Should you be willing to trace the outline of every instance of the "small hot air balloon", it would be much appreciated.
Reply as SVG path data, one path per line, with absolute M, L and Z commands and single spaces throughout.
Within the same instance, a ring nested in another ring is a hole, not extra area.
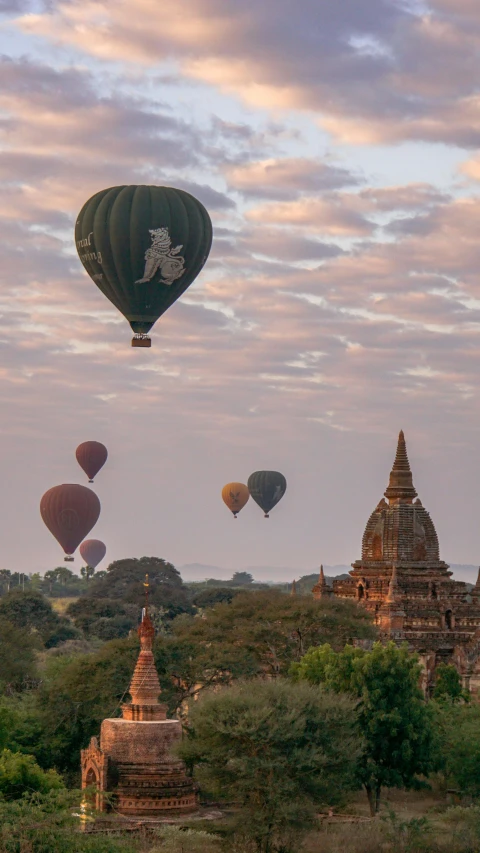
M 250 475 L 248 479 L 248 488 L 251 496 L 264 512 L 267 519 L 270 511 L 281 499 L 286 491 L 287 484 L 285 478 L 281 473 L 274 471 L 257 471 Z
M 250 496 L 247 486 L 241 483 L 233 482 L 224 486 L 222 490 L 222 498 L 224 502 L 231 511 L 236 519 L 237 514 L 246 504 Z
M 91 490 L 84 486 L 76 484 L 64 484 L 49 489 L 43 496 L 40 503 L 40 512 L 44 523 L 62 547 L 66 555 L 64 561 L 73 561 L 72 555 L 78 546 L 87 535 L 97 522 L 100 512 L 100 502 L 96 494 Z
M 104 543 L 97 539 L 89 539 L 82 542 L 79 549 L 80 554 L 86 565 L 94 569 L 96 568 L 106 555 L 106 547 Z
M 99 289 L 127 319 L 134 333 L 131 346 L 150 347 L 152 342 L 147 334 L 154 324 L 191 284 L 200 272 L 208 257 L 212 240 L 212 227 L 210 217 L 202 204 L 187 192 L 168 187 L 131 185 L 114 187 L 98 192 L 87 201 L 80 212 L 75 226 L 75 240 L 79 257 L 87 272 Z
M 79 445 L 76 450 L 76 458 L 80 466 L 87 475 L 89 479 L 89 483 L 94 483 L 93 479 L 103 466 L 107 460 L 108 454 L 107 448 L 101 443 L 96 441 L 86 441 Z

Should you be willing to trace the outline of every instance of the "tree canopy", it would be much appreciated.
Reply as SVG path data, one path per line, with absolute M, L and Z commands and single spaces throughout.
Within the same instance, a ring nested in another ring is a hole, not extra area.
M 35 651 L 39 646 L 38 640 L 27 631 L 16 626 L 0 616 L 0 692 L 10 692 L 21 689 L 38 678 L 38 672 Z
M 0 753 L 0 796 L 8 800 L 21 798 L 25 793 L 39 792 L 46 793 L 52 790 L 57 790 L 64 787 L 62 780 L 56 771 L 51 769 L 47 771 L 43 770 L 36 762 L 33 756 L 13 752 L 8 749 L 3 749 Z
M 217 797 L 240 806 L 239 824 L 260 853 L 272 853 L 276 850 L 297 850 L 299 838 L 313 824 L 315 812 L 321 803 L 337 803 L 354 784 L 355 762 L 362 746 L 356 726 L 355 703 L 350 698 L 333 696 L 305 684 L 295 685 L 283 680 L 270 681 L 258 680 L 254 683 L 242 683 L 203 695 L 191 708 L 189 718 L 189 738 L 180 746 L 179 753 L 191 766 L 195 766 L 203 788 L 209 790 Z
M 178 571 L 173 565 L 158 557 L 141 557 L 124 559 L 112 562 L 109 566 L 106 574 L 102 576 L 94 575 L 88 584 L 87 596 L 93 598 L 121 600 L 123 604 L 133 604 L 140 608 L 145 604 L 145 574 L 149 575 L 149 599 L 152 604 L 163 608 L 171 619 L 179 613 L 191 612 L 190 593 L 184 584 Z
M 38 591 L 30 590 L 13 589 L 0 599 L 0 620 L 6 620 L 19 629 L 23 629 L 23 635 L 33 632 L 37 634 L 47 648 L 57 645 L 61 642 L 78 637 L 78 633 L 68 620 L 58 615 L 53 609 L 49 600 Z
M 222 649 L 228 650 L 228 666 L 235 659 L 245 667 L 244 675 L 260 672 L 267 672 L 275 676 L 287 672 L 292 661 L 299 660 L 310 647 L 329 642 L 336 648 L 342 648 L 351 638 L 372 638 L 376 636 L 376 630 L 368 613 L 354 602 L 324 599 L 316 601 L 310 596 L 289 597 L 277 590 L 239 593 L 230 603 L 221 603 L 206 611 L 202 619 L 181 620 L 175 627 L 175 635 L 179 640 L 188 641 L 195 646 L 200 656 L 206 648 L 215 655 Z
M 293 677 L 323 686 L 337 693 L 347 693 L 358 698 L 359 728 L 365 739 L 365 748 L 358 765 L 358 776 L 368 795 L 372 814 L 379 810 L 381 787 L 414 787 L 420 784 L 419 774 L 429 774 L 434 765 L 432 709 L 427 704 L 419 687 L 420 668 L 417 657 L 410 654 L 406 646 L 399 647 L 391 641 L 385 645 L 376 642 L 371 652 L 348 646 L 341 652 L 336 652 L 328 645 L 310 650 L 300 662 L 292 667 Z
M 445 775 L 448 784 L 465 794 L 476 798 L 480 797 L 480 707 L 475 703 L 465 705 L 450 702 L 440 701 L 431 703 L 435 709 L 435 718 L 437 729 L 437 745 L 442 770 Z

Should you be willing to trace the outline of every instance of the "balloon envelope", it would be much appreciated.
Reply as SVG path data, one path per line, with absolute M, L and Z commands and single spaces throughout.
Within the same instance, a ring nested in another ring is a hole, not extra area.
M 257 471 L 250 475 L 248 479 L 248 487 L 250 494 L 254 500 L 263 510 L 267 518 L 270 511 L 282 498 L 286 490 L 287 485 L 285 477 L 281 473 L 274 471 Z
M 88 476 L 89 482 L 93 482 L 93 479 L 103 466 L 107 460 L 108 454 L 107 448 L 101 443 L 96 441 L 86 441 L 78 446 L 76 450 L 76 458 L 80 466 Z
M 222 498 L 224 502 L 234 515 L 235 518 L 237 514 L 245 505 L 250 497 L 249 491 L 247 486 L 241 483 L 233 482 L 224 486 L 222 490 Z
M 96 494 L 91 490 L 84 486 L 76 484 L 64 484 L 49 489 L 43 496 L 40 503 L 40 512 L 44 523 L 62 547 L 67 555 L 71 555 L 97 522 L 100 512 L 100 502 Z
M 106 555 L 106 547 L 104 543 L 97 539 L 89 539 L 82 542 L 79 549 L 80 554 L 86 565 L 94 569 L 96 568 Z
M 204 206 L 189 193 L 169 187 L 129 185 L 113 187 L 98 192 L 87 201 L 80 212 L 75 227 L 76 246 L 81 261 L 87 272 L 101 291 L 127 319 L 136 336 L 131 343 L 137 346 L 149 346 L 148 332 L 160 316 L 171 306 L 196 278 L 207 259 L 212 241 L 212 227 L 210 218 Z

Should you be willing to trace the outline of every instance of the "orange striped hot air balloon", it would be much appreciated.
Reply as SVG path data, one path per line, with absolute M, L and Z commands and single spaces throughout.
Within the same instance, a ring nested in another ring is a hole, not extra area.
M 222 490 L 222 498 L 224 502 L 236 518 L 237 514 L 246 504 L 250 496 L 249 491 L 247 486 L 238 482 L 233 482 L 225 485 Z

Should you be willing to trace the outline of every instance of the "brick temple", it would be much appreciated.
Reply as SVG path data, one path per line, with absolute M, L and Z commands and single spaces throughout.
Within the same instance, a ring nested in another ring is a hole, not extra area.
M 184 763 L 171 754 L 171 747 L 181 739 L 181 724 L 179 720 L 167 719 L 167 707 L 159 702 L 160 686 L 152 650 L 154 635 L 154 628 L 145 607 L 139 632 L 141 648 L 129 690 L 131 702 L 122 705 L 122 717 L 103 720 L 101 725 L 100 742 L 93 736 L 87 749 L 81 750 L 82 789 L 89 787 L 96 788 L 96 808 L 101 811 L 109 810 L 109 799 L 103 795 L 107 792 L 113 794 L 114 810 L 122 815 L 158 817 L 170 813 L 185 813 L 197 810 L 197 797 L 194 782 L 187 776 Z
M 480 575 L 471 593 L 466 583 L 453 580 L 449 566 L 440 559 L 438 538 L 432 519 L 418 497 L 414 486 L 403 432 L 400 432 L 396 454 L 387 490 L 368 520 L 362 540 L 362 558 L 353 563 L 349 579 L 334 580 L 332 589 L 328 587 L 321 568 L 319 581 L 312 590 L 316 599 L 331 594 L 343 598 L 355 599 L 371 612 L 382 636 L 400 642 L 406 641 L 419 655 L 424 671 L 424 689 L 429 694 L 433 688 L 436 666 L 441 662 L 454 664 L 462 677 L 464 687 L 477 694 L 480 687 Z

